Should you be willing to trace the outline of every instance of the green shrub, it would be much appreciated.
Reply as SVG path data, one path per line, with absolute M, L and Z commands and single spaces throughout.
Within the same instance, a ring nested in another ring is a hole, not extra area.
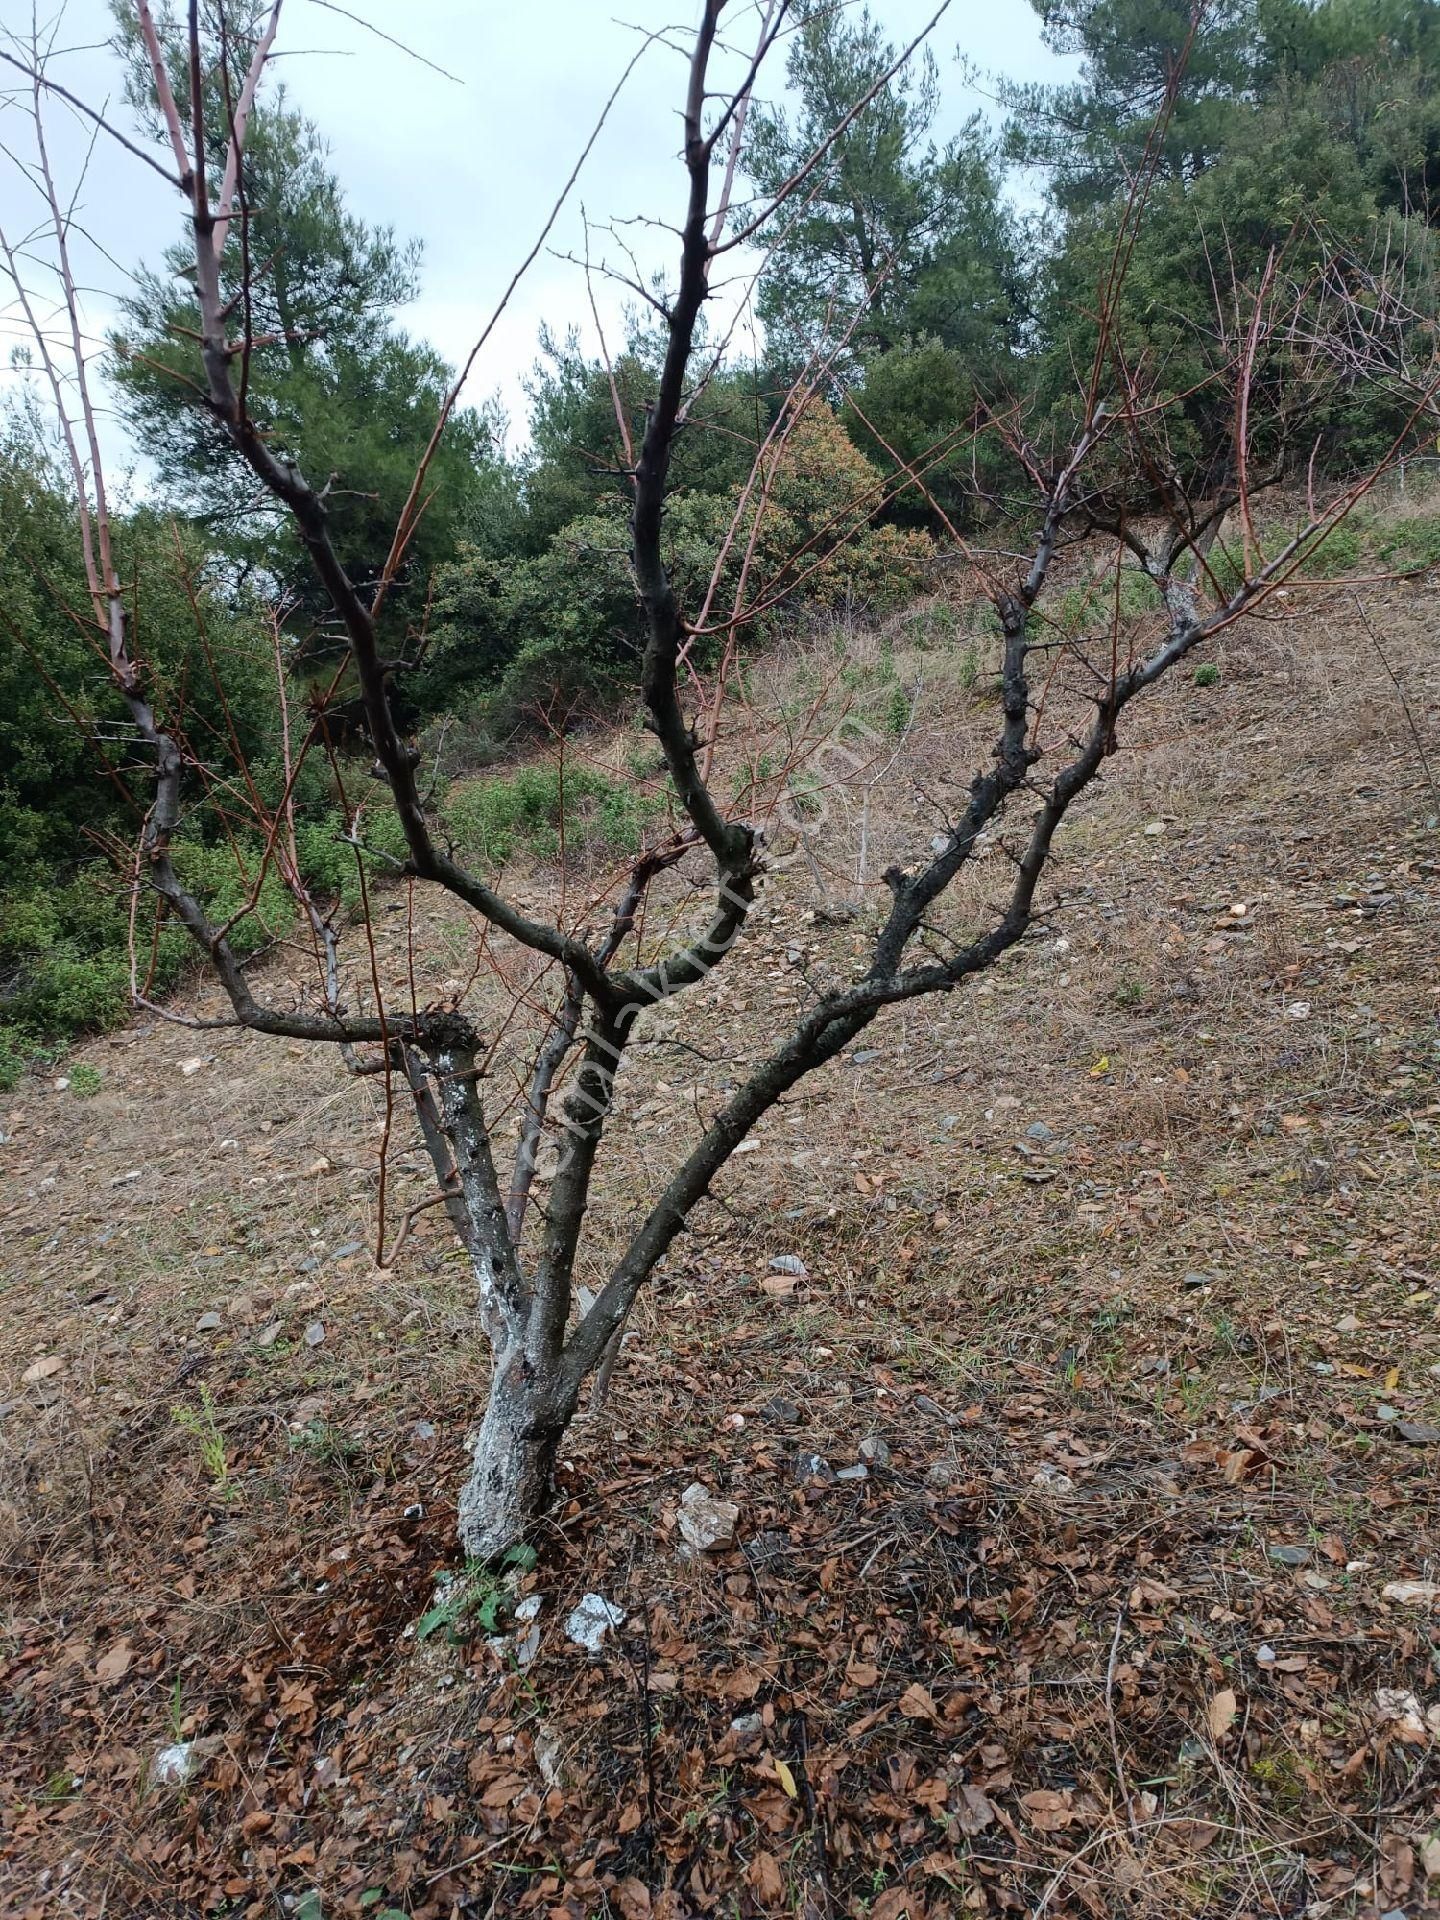
M 1440 516 L 1420 516 L 1401 521 L 1391 527 L 1378 544 L 1378 554 L 1388 567 L 1399 571 L 1416 570 L 1440 565 Z
M 1193 684 L 1198 688 L 1207 688 L 1218 684 L 1220 677 L 1219 667 L 1215 664 L 1210 662 L 1199 664 L 1195 670 L 1193 677 Z
M 30 1038 L 13 1026 L 0 1026 L 0 1092 L 11 1092 L 19 1085 L 27 1065 L 35 1050 Z
M 655 811 L 658 802 L 590 767 L 544 764 L 520 768 L 511 776 L 482 779 L 452 795 L 444 811 L 444 821 L 462 855 L 494 870 L 522 849 L 538 860 L 555 860 L 564 852 L 588 851 L 600 855 L 633 853 L 639 849 L 645 821 Z
M 933 600 L 915 608 L 904 616 L 903 631 L 906 643 L 917 650 L 926 651 L 938 646 L 945 646 L 953 640 L 958 630 L 958 620 L 954 609 L 945 601 Z
M 630 565 L 629 509 L 623 496 L 599 497 L 557 526 L 539 550 L 502 560 L 468 547 L 435 575 L 426 698 L 444 697 L 464 715 L 464 724 L 499 737 L 548 717 L 609 704 L 620 689 L 634 689 L 647 630 Z M 667 503 L 664 531 L 666 569 L 681 605 L 692 611 L 701 605 L 718 562 L 720 575 L 713 616 L 740 600 L 762 608 L 744 638 L 765 636 L 785 621 L 810 613 L 886 614 L 905 606 L 930 579 L 935 549 L 928 535 L 872 522 L 883 474 L 855 447 L 828 405 L 814 399 L 768 448 L 758 489 L 703 492 L 678 486 Z M 712 632 L 692 643 L 697 664 L 712 664 L 719 641 Z
M 102 1075 L 95 1067 L 83 1063 L 71 1069 L 69 1075 L 69 1090 L 78 1097 L 85 1098 L 92 1097 L 99 1092 L 102 1085 Z
M 1118 612 L 1121 620 L 1133 620 L 1162 606 L 1161 596 L 1153 581 L 1135 567 L 1125 567 L 1120 570 L 1118 592 L 1114 573 L 1106 571 L 1086 584 L 1066 589 L 1054 607 L 1047 609 L 1059 632 L 1066 637 L 1073 637 L 1087 629 L 1096 632 L 1107 631 Z
M 1355 514 L 1309 546 L 1295 568 L 1298 577 L 1317 579 L 1339 579 L 1354 571 L 1363 559 L 1368 524 Z M 1244 542 L 1234 539 L 1228 544 L 1217 543 L 1208 557 L 1209 571 L 1218 592 L 1227 599 L 1241 584 L 1244 576 Z M 1300 531 L 1297 524 L 1262 526 L 1251 554 L 1251 573 L 1277 558 Z
M 1352 515 L 1346 522 L 1333 528 L 1319 541 L 1310 547 L 1299 570 L 1303 576 L 1327 579 L 1342 577 L 1356 569 L 1362 557 L 1364 541 L 1362 527 Z
M 61 884 L 28 877 L 0 901 L 0 1089 L 12 1088 L 45 1046 L 117 1025 L 131 1009 L 129 885 L 103 861 L 81 865 Z M 441 804 L 440 821 L 466 857 L 495 868 L 523 848 L 538 859 L 556 859 L 562 848 L 607 856 L 634 852 L 657 803 L 634 784 L 582 767 L 537 766 L 474 783 Z M 229 942 L 239 956 L 252 955 L 294 928 L 297 907 L 272 864 L 250 905 L 263 850 L 258 841 L 210 842 L 188 833 L 173 846 L 176 871 L 216 925 L 232 921 Z M 333 807 L 297 821 L 296 846 L 302 877 L 319 898 L 355 912 L 361 900 L 356 850 L 342 838 L 344 817 Z M 153 995 L 171 992 L 199 958 L 185 930 L 146 899 L 137 922 L 140 969 Z M 362 857 L 372 878 L 391 879 L 407 853 L 400 821 L 387 791 L 366 797 L 359 819 Z M 71 1075 L 75 1092 L 88 1090 Z

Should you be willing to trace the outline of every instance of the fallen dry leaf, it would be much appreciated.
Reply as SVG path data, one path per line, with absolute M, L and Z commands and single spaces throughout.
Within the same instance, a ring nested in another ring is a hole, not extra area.
M 1243 1448 L 1220 1455 L 1224 1479 L 1227 1485 L 1238 1485 L 1248 1473 L 1262 1461 L 1263 1456 L 1254 1449 Z
M 789 1275 L 767 1275 L 760 1279 L 760 1289 L 767 1297 L 779 1300 L 792 1300 L 796 1295 L 801 1283 L 797 1277 Z
M 995 1821 L 995 1813 L 983 1791 L 976 1787 L 966 1785 L 961 1788 L 961 1800 L 957 1815 L 957 1822 L 963 1835 L 973 1836 Z
M 760 1852 L 751 1862 L 746 1875 L 747 1883 L 761 1906 L 770 1907 L 781 1905 L 785 1897 L 785 1885 L 782 1870 L 775 1856 L 767 1852 Z
M 1237 1697 L 1233 1689 L 1225 1688 L 1216 1693 L 1209 1705 L 1207 1719 L 1212 1738 L 1217 1741 L 1223 1739 L 1235 1721 L 1238 1709 Z
M 615 1889 L 612 1897 L 622 1916 L 622 1920 L 648 1920 L 653 1911 L 651 1895 L 644 1882 L 632 1876 L 621 1881 Z
M 922 1902 L 905 1887 L 891 1887 L 884 1892 L 871 1910 L 871 1920 L 916 1920 L 925 1910 Z
M 933 1697 L 923 1685 L 915 1681 L 901 1696 L 898 1704 L 901 1713 L 907 1718 L 929 1720 L 938 1723 L 941 1717 Z
M 1069 1793 L 1048 1789 L 1039 1789 L 1023 1795 L 1020 1803 L 1027 1813 L 1033 1826 L 1040 1832 L 1058 1831 L 1068 1826 L 1074 1816 Z
M 133 1658 L 133 1649 L 127 1641 L 121 1641 L 111 1648 L 96 1661 L 95 1676 L 100 1685 L 110 1686 L 119 1681 L 129 1669 Z

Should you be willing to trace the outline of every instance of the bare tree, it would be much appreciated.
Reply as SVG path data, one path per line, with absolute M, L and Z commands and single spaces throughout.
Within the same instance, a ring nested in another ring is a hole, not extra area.
M 1248 458 L 1257 352 L 1296 312 L 1297 290 L 1277 271 L 1236 294 L 1220 372 L 1234 434 L 1201 498 L 1192 498 L 1167 451 L 1168 401 L 1120 352 L 1112 319 L 1149 179 L 1137 181 L 1100 299 L 1099 341 L 1070 444 L 1054 454 L 1032 447 L 1018 412 L 998 408 L 990 419 L 1032 484 L 1032 540 L 1023 556 L 979 552 L 949 526 L 954 559 L 999 616 L 1001 705 L 991 756 L 912 864 L 890 866 L 859 977 L 815 990 L 802 1016 L 732 1093 L 649 1199 L 599 1292 L 576 1313 L 576 1274 L 620 1064 L 655 1010 L 724 966 L 745 968 L 746 926 L 765 881 L 767 854 L 760 826 L 721 801 L 712 772 L 738 636 L 884 502 L 862 501 L 768 581 L 751 565 L 775 436 L 761 450 L 707 592 L 687 611 L 663 559 L 672 451 L 713 362 L 697 349 L 697 328 L 719 264 L 783 219 L 825 157 L 827 141 L 767 205 L 730 204 L 747 100 L 787 20 L 786 0 L 755 10 L 759 37 L 737 85 L 718 94 L 711 85 L 725 0 L 705 0 L 689 47 L 682 118 L 685 199 L 674 288 L 661 299 L 665 351 L 640 444 L 630 447 L 631 565 L 646 636 L 639 691 L 677 800 L 676 829 L 631 861 L 609 901 L 570 923 L 529 913 L 443 847 L 392 705 L 375 622 L 425 497 L 423 463 L 376 589 L 361 591 L 338 560 L 322 490 L 287 457 L 247 405 L 250 261 L 246 253 L 243 156 L 247 121 L 274 42 L 280 0 L 249 29 L 249 61 L 234 99 L 222 48 L 228 126 L 222 178 L 213 180 L 205 117 L 217 78 L 193 0 L 185 32 L 186 110 L 172 87 L 163 30 L 136 0 L 171 159 L 156 164 L 187 203 L 201 316 L 195 394 L 267 494 L 290 514 L 347 639 L 375 752 L 404 831 L 407 876 L 451 894 L 547 972 L 550 1002 L 532 1021 L 520 1140 L 507 1171 L 497 1165 L 500 1136 L 484 1096 L 487 1038 L 464 1006 L 386 1006 L 376 977 L 373 1013 L 351 1011 L 342 995 L 339 919 L 306 891 L 295 856 L 288 795 L 305 745 L 285 745 L 287 796 L 277 809 L 253 801 L 267 853 L 311 929 L 321 961 L 314 996 L 283 1006 L 260 999 L 232 946 L 233 923 L 213 924 L 171 859 L 193 754 L 150 696 L 114 559 L 63 204 L 47 169 L 43 183 L 72 341 L 73 373 L 63 370 L 36 315 L 31 321 L 73 466 L 95 629 L 154 773 L 134 875 L 186 929 L 230 1003 L 226 1024 L 296 1040 L 334 1043 L 353 1071 L 398 1075 L 408 1089 L 442 1203 L 472 1263 L 493 1373 L 458 1514 L 465 1553 L 492 1560 L 520 1541 L 547 1503 L 558 1445 L 590 1374 L 612 1359 L 629 1311 L 722 1169 L 766 1112 L 896 1004 L 953 990 L 1002 959 L 1029 930 L 1062 822 L 1117 747 L 1129 705 L 1277 589 L 1375 481 L 1379 467 L 1317 501 L 1284 549 L 1266 560 L 1248 532 L 1257 477 Z M 1090 634 L 1059 634 L 1040 604 L 1059 555 L 1091 542 L 1116 582 L 1115 607 Z M 700 857 L 708 867 L 708 900 L 688 936 L 660 952 L 642 933 L 644 904 L 659 874 Z M 945 910 L 946 896 L 986 841 L 998 839 L 1012 862 L 1004 895 L 976 926 Z M 1141 629 L 1121 622 L 1118 587 L 1122 567 L 1144 575 L 1160 608 Z M 1207 558 L 1217 529 L 1233 509 L 1246 531 L 1242 566 L 1221 576 Z M 818 347 L 774 429 L 782 438 L 824 380 L 833 355 Z M 1321 290 L 1347 321 L 1343 353 L 1371 365 L 1348 287 Z M 1324 306 L 1306 287 L 1306 349 L 1325 366 Z M 718 584 L 731 551 L 744 554 L 739 586 L 722 611 Z M 926 462 L 895 460 L 894 491 L 925 486 Z M 697 638 L 719 643 L 720 670 L 707 680 L 694 665 Z M 30 72 L 41 151 L 47 80 L 38 54 Z M 1412 424 L 1432 408 L 1435 381 L 1411 378 Z M 562 1148 L 539 1201 L 536 1162 L 544 1144 Z M 835 128 L 832 141 L 867 103 L 859 99 Z M 24 300 L 22 261 L 9 255 Z

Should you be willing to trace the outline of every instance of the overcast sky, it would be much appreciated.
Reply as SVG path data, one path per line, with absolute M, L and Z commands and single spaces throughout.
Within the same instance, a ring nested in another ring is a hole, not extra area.
M 326 134 L 352 210 L 424 242 L 422 292 L 402 321 L 454 362 L 462 361 L 509 278 L 532 244 L 642 30 L 693 23 L 697 0 L 560 0 L 345 0 L 353 20 L 312 0 L 287 0 L 272 74 Z M 573 324 L 594 343 L 583 275 L 556 255 L 582 249 L 581 205 L 594 223 L 643 213 L 675 220 L 683 203 L 684 177 L 676 155 L 683 68 L 679 55 L 657 45 L 646 56 L 615 107 L 545 252 L 530 269 L 477 365 L 468 398 L 499 392 L 512 415 L 524 419 L 523 385 L 542 320 L 560 334 Z M 105 250 L 77 241 L 90 334 L 101 338 L 131 266 L 154 261 L 183 227 L 178 199 L 157 175 L 102 136 L 77 200 L 76 224 Z M 955 0 L 930 40 L 943 86 L 942 138 L 977 109 L 992 111 L 985 89 L 1001 74 L 1018 79 L 1061 78 L 1067 67 L 1044 48 L 1029 0 Z M 129 128 L 118 66 L 105 46 L 112 23 L 105 0 L 36 0 L 41 31 L 54 37 L 52 76 Z M 89 133 L 64 105 L 48 105 L 47 131 L 64 193 L 80 178 Z M 0 152 L 0 222 L 12 239 L 37 224 L 41 203 L 10 159 Z M 19 99 L 0 75 L 0 143 L 23 158 L 33 150 L 27 89 Z M 919 32 L 939 0 L 879 0 L 875 8 L 897 46 Z M 674 242 L 653 232 L 636 237 L 645 268 L 669 262 Z M 601 284 L 596 291 L 607 332 L 618 332 L 624 292 Z M 756 29 L 751 0 L 732 0 L 733 32 L 748 43 Z M 411 58 L 355 23 L 362 19 L 404 40 L 421 59 Z M 0 19 L 13 30 L 30 0 L 0 0 Z M 18 335 L 13 309 L 2 320 L 5 358 Z M 761 93 L 779 91 L 784 69 L 777 59 Z M 956 55 L 964 55 L 979 84 L 968 84 Z M 124 444 L 111 428 L 112 460 Z

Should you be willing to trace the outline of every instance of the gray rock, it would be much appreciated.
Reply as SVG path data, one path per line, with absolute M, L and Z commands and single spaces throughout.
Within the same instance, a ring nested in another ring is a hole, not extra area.
M 1041 1143 L 1047 1143 L 1055 1140 L 1055 1135 L 1052 1129 L 1045 1123 L 1037 1120 L 1029 1125 L 1026 1130 L 1026 1136 L 1029 1140 Z
M 883 1468 L 890 1466 L 892 1459 L 891 1449 L 882 1437 L 872 1434 L 861 1440 L 858 1450 L 860 1460 L 869 1466 Z
M 1306 1566 L 1312 1557 L 1310 1551 L 1303 1547 L 1291 1545 L 1278 1545 L 1267 1548 L 1269 1560 L 1279 1565 L 1295 1568 Z
M 326 1337 L 326 1330 L 323 1322 L 317 1320 L 311 1322 L 306 1326 L 303 1337 L 306 1347 L 316 1348 L 323 1343 Z
M 796 1404 L 782 1396 L 774 1396 L 761 1410 L 761 1417 L 768 1423 L 781 1426 L 789 1426 L 797 1424 L 800 1419 L 800 1409 Z
M 781 1254 L 772 1257 L 768 1263 L 770 1271 L 800 1278 L 808 1278 L 808 1269 L 804 1261 L 796 1254 Z
M 1184 1274 L 1181 1282 L 1183 1289 L 1192 1290 L 1207 1287 L 1214 1283 L 1215 1275 L 1200 1271 L 1189 1271 Z
M 867 1480 L 869 1476 L 869 1469 L 863 1464 L 855 1464 L 841 1469 L 836 1472 L 834 1477 L 837 1482 L 858 1482 Z
M 219 1330 L 223 1324 L 222 1314 L 215 1311 L 210 1311 L 201 1315 L 196 1323 L 196 1332 L 206 1333 Z
M 881 1057 L 881 1050 L 877 1048 L 859 1049 L 850 1055 L 850 1064 L 857 1066 L 862 1066 L 873 1062 Z
M 681 1497 L 678 1512 L 678 1526 L 683 1539 L 694 1549 L 701 1552 L 720 1550 L 733 1545 L 740 1509 L 736 1503 L 717 1498 L 702 1483 L 694 1482 L 687 1487 Z
M 547 1787 L 552 1789 L 563 1788 L 569 1783 L 564 1763 L 564 1747 L 562 1739 L 558 1732 L 551 1728 L 542 1726 L 535 1734 L 533 1749 L 536 1764 Z
M 512 1649 L 517 1664 L 522 1670 L 532 1663 L 539 1651 L 541 1634 L 538 1618 L 543 1602 L 541 1594 L 530 1594 L 520 1600 L 514 1610 L 516 1629 Z
M 1440 1444 L 1440 1428 L 1425 1422 L 1400 1421 L 1395 1430 L 1401 1439 L 1412 1445 L 1427 1446 Z
M 791 1545 L 788 1533 L 781 1529 L 767 1529 L 747 1540 L 744 1549 L 747 1559 L 752 1566 L 767 1566 L 785 1558 Z
M 259 1331 L 255 1337 L 255 1344 L 262 1349 L 268 1349 L 272 1347 L 280 1336 L 283 1329 L 283 1324 L 279 1319 L 271 1322 Z
M 1075 1481 L 1053 1463 L 1043 1461 L 1031 1477 L 1031 1484 L 1042 1489 L 1059 1494 L 1074 1492 Z
M 835 1473 L 829 1462 L 817 1453 L 802 1451 L 795 1456 L 792 1463 L 792 1473 L 795 1480 L 800 1483 L 811 1482 L 829 1483 L 835 1481 Z
M 331 1258 L 336 1261 L 341 1261 L 351 1258 L 365 1250 L 365 1243 L 361 1241 L 351 1241 L 336 1249 Z
M 738 1716 L 732 1720 L 730 1730 L 738 1740 L 745 1741 L 761 1738 L 764 1732 L 764 1722 L 762 1714 L 757 1711 Z

